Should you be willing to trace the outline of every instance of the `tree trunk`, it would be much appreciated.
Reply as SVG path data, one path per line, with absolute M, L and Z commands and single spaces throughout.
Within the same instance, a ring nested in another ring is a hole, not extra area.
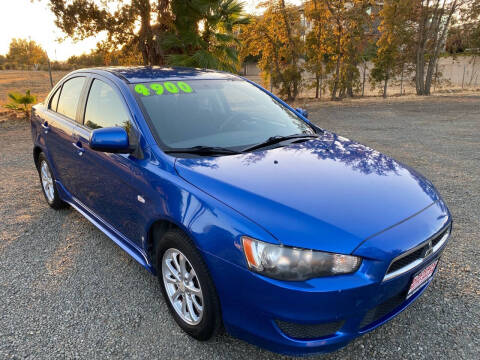
M 428 19 L 427 10 L 429 7 L 429 0 L 428 0 L 425 7 L 422 0 L 420 4 L 421 8 L 417 40 L 418 42 L 416 52 L 415 76 L 416 86 L 416 91 L 417 95 L 424 95 L 424 78 L 425 56 L 425 49 L 427 38 L 426 34 L 427 30 L 427 23 Z
M 403 84 L 404 72 L 404 68 L 405 64 L 403 62 L 402 67 L 401 75 L 400 88 L 400 96 L 404 95 L 403 94 Z
M 444 41 L 452 16 L 456 9 L 457 0 L 449 2 L 450 7 L 448 11 L 448 17 L 444 21 L 444 15 L 446 15 L 446 7 L 447 1 L 436 0 L 435 4 L 430 4 L 430 0 L 426 0 L 425 6 L 422 0 L 420 6 L 421 6 L 418 33 L 418 42 L 416 52 L 416 87 L 417 95 L 430 95 L 433 74 L 435 69 L 441 47 Z M 429 44 L 429 48 L 433 47 L 429 53 L 429 60 L 426 75 L 425 72 L 425 59 L 427 44 Z M 439 31 L 443 25 L 442 32 Z
M 335 77 L 333 87 L 332 89 L 331 100 L 335 100 L 336 98 L 338 87 L 340 72 L 340 55 L 339 53 L 337 59 L 336 64 Z
M 320 77 L 317 71 L 316 75 L 315 84 L 315 98 L 318 99 L 319 97 L 319 87 Z
M 294 41 L 293 42 L 292 32 L 286 10 L 285 0 L 281 0 L 280 2 L 282 15 L 284 22 L 291 53 L 291 64 L 296 70 L 298 66 L 298 54 L 297 54 Z M 293 82 L 293 93 L 289 85 L 288 92 L 288 98 L 293 100 L 297 97 L 298 93 L 298 81 L 295 79 Z
M 473 55 L 473 59 L 471 75 L 470 80 L 468 84 L 468 86 L 472 86 L 472 84 L 476 74 L 475 68 L 476 62 L 476 55 Z
M 291 88 L 289 85 L 287 88 L 287 101 L 289 101 L 289 102 L 294 100 L 293 96 L 292 98 L 292 93 Z
M 417 49 L 416 62 L 416 69 L 415 75 L 416 79 L 416 91 L 417 95 L 424 95 L 424 68 L 425 64 L 424 57 L 424 50 L 422 46 L 421 48 Z
M 157 44 L 155 43 L 153 31 L 151 24 L 151 11 L 152 13 L 151 5 L 149 0 L 137 0 L 138 5 L 140 14 L 140 26 L 138 44 L 139 49 L 142 54 L 143 61 L 144 65 L 165 65 L 165 58 L 162 50 L 158 48 Z
M 298 93 L 298 84 L 296 80 L 295 79 L 293 83 L 292 100 L 293 100 L 297 97 Z
M 366 80 L 366 66 L 367 68 L 366 62 L 364 62 L 363 71 L 362 89 L 362 97 L 364 97 L 365 84 Z
M 347 82 L 346 91 L 348 97 L 354 97 L 353 88 L 353 84 L 352 86 L 353 80 L 353 72 L 350 68 L 350 70 L 348 70 L 347 78 Z
M 323 84 L 323 70 L 322 73 L 320 76 L 320 99 L 322 98 Z
M 337 58 L 335 72 L 335 76 L 334 83 L 331 96 L 331 100 L 335 100 L 338 88 L 340 72 L 341 56 L 341 40 L 342 28 L 341 24 L 337 19 L 338 36 L 337 34 L 336 48 Z
M 389 72 L 387 70 L 386 75 L 384 81 L 383 98 L 387 98 L 387 88 L 389 76 Z
M 349 85 L 346 90 L 347 90 L 347 97 L 351 97 L 352 98 L 354 97 L 353 88 L 351 85 Z
M 437 27 L 433 30 L 436 32 L 435 35 L 434 50 L 428 64 L 427 75 L 425 81 L 425 94 L 430 96 L 430 92 L 433 74 L 436 67 L 441 46 L 443 45 L 452 16 L 456 9 L 457 0 L 454 0 L 450 8 L 447 19 L 443 24 L 442 33 L 438 34 L 443 17 L 444 12 L 443 8 L 445 5 L 445 1 L 442 9 L 438 13 Z

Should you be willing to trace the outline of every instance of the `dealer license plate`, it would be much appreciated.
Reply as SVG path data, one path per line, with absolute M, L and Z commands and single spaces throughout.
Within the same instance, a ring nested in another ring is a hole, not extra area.
M 430 279 L 433 274 L 438 263 L 438 259 L 426 267 L 417 274 L 415 276 L 412 281 L 409 289 L 407 294 L 407 298 L 408 298 L 412 295 L 423 285 Z

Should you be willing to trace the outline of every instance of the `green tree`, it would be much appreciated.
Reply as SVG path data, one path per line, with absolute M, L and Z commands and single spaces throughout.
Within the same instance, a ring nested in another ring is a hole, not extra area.
M 375 41 L 375 37 L 372 38 L 374 39 L 369 39 L 366 44 L 361 54 L 361 58 L 362 80 L 362 85 L 361 96 L 363 97 L 365 92 L 366 76 L 367 69 L 368 67 L 368 63 L 374 59 L 376 57 L 377 53 L 377 46 Z
M 196 0 L 192 1 L 178 0 L 172 0 L 172 10 L 175 15 L 174 25 L 175 31 L 166 36 L 165 45 L 169 52 L 168 63 L 177 65 L 204 68 L 211 68 L 235 72 L 239 69 L 238 52 L 239 42 L 236 36 L 235 32 L 240 26 L 248 24 L 249 18 L 245 16 L 242 2 L 235 0 Z
M 18 65 L 23 65 L 37 67 L 41 64 L 45 63 L 47 58 L 47 54 L 35 41 L 23 39 L 17 39 L 13 38 L 11 42 L 9 47 L 9 51 L 7 55 L 7 60 Z
M 306 59 L 305 66 L 306 70 L 313 74 L 314 76 L 313 80 L 308 84 L 311 88 L 315 88 L 315 98 L 321 98 L 324 87 L 324 79 L 327 74 L 328 66 L 328 56 L 325 45 L 323 41 L 327 31 L 322 13 L 322 7 L 319 0 L 314 0 L 305 2 L 305 17 L 310 24 L 310 28 L 306 35 L 305 40 Z
M 67 3 L 62 0 L 49 0 L 50 7 L 56 17 L 56 25 L 69 36 L 76 40 L 96 36 L 103 31 L 108 36 L 103 46 L 108 48 L 107 54 L 116 54 L 127 62 L 139 59 L 134 53 L 141 54 L 141 60 L 144 65 L 182 65 L 229 70 L 234 70 L 239 65 L 236 50 L 237 42 L 235 34 L 235 27 L 248 21 L 243 12 L 243 4 L 237 0 L 133 0 L 129 3 L 115 0 L 77 0 Z
M 460 4 L 458 13 L 456 18 L 452 20 L 452 26 L 449 28 L 446 41 L 446 50 L 452 54 L 465 52 L 467 49 L 476 53 L 480 52 L 476 49 L 480 49 L 480 0 L 471 0 Z
M 251 24 L 242 28 L 240 36 L 242 42 L 241 57 L 244 58 L 249 55 L 254 56 L 260 55 L 259 65 L 265 82 L 269 82 L 272 87 L 278 87 L 280 95 L 291 101 L 297 97 L 302 79 L 302 67 L 299 60 L 304 48 L 301 37 L 303 32 L 298 9 L 282 0 L 272 0 L 262 2 L 257 6 L 264 9 L 263 15 L 253 19 Z
M 410 1 L 398 0 L 384 0 L 383 7 L 380 12 L 381 22 L 378 28 L 381 34 L 379 39 L 376 44 L 378 47 L 377 54 L 373 60 L 374 66 L 371 72 L 370 79 L 373 85 L 383 82 L 383 97 L 387 98 L 387 89 L 389 80 L 396 76 L 400 69 L 403 69 L 403 62 L 404 60 L 402 55 L 405 45 L 412 35 L 407 25 L 409 16 L 412 10 L 412 4 Z
M 358 65 L 362 62 L 362 55 L 367 47 L 372 17 L 370 14 L 371 9 L 374 2 L 370 0 L 354 0 L 350 1 L 340 0 L 312 0 L 314 6 L 317 10 L 316 21 L 320 23 L 323 28 L 322 34 L 318 39 L 320 45 L 328 60 L 327 68 L 332 70 L 333 75 L 330 80 L 330 85 L 331 99 L 333 100 L 347 96 L 353 96 L 354 88 L 360 88 Z
M 166 65 L 166 55 L 162 46 L 165 35 L 173 29 L 173 15 L 170 8 L 170 0 L 151 1 L 147 0 L 133 0 L 129 3 L 121 1 L 105 0 L 100 2 L 92 0 L 76 0 L 72 2 L 66 2 L 62 0 L 49 0 L 50 7 L 56 18 L 55 24 L 68 36 L 76 40 L 94 37 L 103 32 L 105 33 L 112 50 L 120 50 L 124 48 L 137 51 L 141 56 L 144 65 Z

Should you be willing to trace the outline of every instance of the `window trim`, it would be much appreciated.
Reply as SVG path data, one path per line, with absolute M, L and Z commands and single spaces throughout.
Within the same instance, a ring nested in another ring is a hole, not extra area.
M 94 82 L 96 80 L 100 81 L 111 87 L 116 94 L 118 95 L 123 107 L 126 112 L 128 116 L 128 120 L 131 124 L 134 129 L 139 133 L 138 127 L 133 120 L 132 112 L 131 112 L 123 95 L 115 84 L 102 76 L 95 74 L 90 74 L 88 86 L 85 90 L 85 94 L 82 100 L 82 104 L 81 113 L 77 115 L 79 115 L 79 120 L 78 125 L 90 132 L 94 131 L 85 125 L 85 119 L 86 109 L 91 90 Z
M 78 131 L 84 131 L 91 135 L 93 130 L 84 125 L 86 108 L 92 85 L 95 80 L 101 81 L 110 86 L 119 97 L 129 118 L 128 121 L 131 123 L 134 134 L 132 138 L 129 134 L 129 141 L 133 151 L 132 155 L 139 159 L 144 159 L 144 154 L 141 143 L 141 140 L 143 136 L 141 131 L 135 120 L 133 113 L 128 103 L 117 84 L 116 84 L 111 80 L 97 73 L 89 73 L 85 88 L 83 90 L 83 95 L 80 102 L 81 107 L 79 107 L 77 115 L 79 119 L 77 125 Z M 118 156 L 130 156 L 127 154 L 114 154 Z
M 67 120 L 75 124 L 78 124 L 78 111 L 82 102 L 82 98 L 85 91 L 85 86 L 88 82 L 89 78 L 87 73 L 76 73 L 66 78 L 61 80 L 48 96 L 47 106 L 46 110 L 52 112 L 57 116 L 61 116 L 62 118 Z M 60 91 L 59 96 L 59 101 L 63 91 L 63 85 L 68 81 L 77 77 L 81 77 L 85 78 L 85 82 L 81 90 L 80 95 L 77 106 L 75 118 L 73 119 L 63 114 L 58 112 L 58 101 L 57 104 L 57 108 L 54 110 L 50 108 L 50 102 L 55 94 L 56 94 L 57 90 Z
M 57 112 L 58 105 L 58 101 L 60 97 L 61 90 L 63 86 L 63 84 L 57 88 L 53 93 L 53 94 L 48 100 L 47 105 L 47 109 L 53 111 L 53 112 Z M 51 108 L 52 102 L 54 98 L 57 94 L 58 92 L 58 97 L 55 109 Z

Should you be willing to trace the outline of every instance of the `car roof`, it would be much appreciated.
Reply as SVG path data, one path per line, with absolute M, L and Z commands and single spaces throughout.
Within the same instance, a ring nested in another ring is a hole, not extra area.
M 128 83 L 137 83 L 154 81 L 183 80 L 189 79 L 187 80 L 226 79 L 238 79 L 238 77 L 232 74 L 220 71 L 205 69 L 201 69 L 181 67 L 169 67 L 147 66 L 131 66 L 127 67 L 104 67 L 79 70 L 77 71 L 88 72 L 92 72 L 101 74 L 105 72 L 111 73 Z

